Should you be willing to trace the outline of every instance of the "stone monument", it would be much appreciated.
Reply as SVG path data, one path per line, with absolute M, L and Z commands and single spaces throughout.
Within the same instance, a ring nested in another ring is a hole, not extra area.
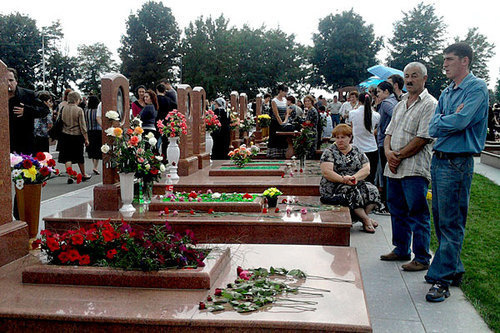
M 0 133 L 0 139 L 3 143 L 0 148 L 0 160 L 3 161 L 0 165 L 0 189 L 1 193 L 0 198 L 0 266 L 4 265 L 28 254 L 28 226 L 26 222 L 13 220 L 12 215 L 12 186 L 10 164 L 10 137 L 9 130 L 2 130 Z M 7 67 L 0 59 L 0 111 L 3 127 L 8 129 L 9 123 L 8 96 Z
M 239 117 L 239 96 L 238 92 L 232 90 L 230 98 L 231 108 L 231 114 L 236 113 Z M 232 130 L 231 131 L 231 144 L 233 148 L 237 148 L 243 143 L 240 139 L 239 132 L 239 128 L 236 129 Z
M 243 93 L 239 95 L 239 111 L 240 121 L 244 122 L 247 116 L 248 102 L 247 94 Z M 240 134 L 240 139 L 248 146 L 250 141 L 249 140 L 249 133 L 246 131 Z
M 257 143 L 262 141 L 262 130 L 260 126 L 259 127 L 258 116 L 262 114 L 262 96 L 260 95 L 256 97 L 256 115 L 255 113 L 256 121 L 256 130 L 254 133 L 254 137 Z
M 106 135 L 105 130 L 112 126 L 117 127 L 119 126 L 125 129 L 130 127 L 129 82 L 125 76 L 117 73 L 110 73 L 102 77 L 101 82 L 102 118 L 102 144 L 106 143 L 111 144 L 113 138 Z M 103 184 L 94 188 L 94 210 L 118 210 L 121 205 L 121 201 L 119 183 L 119 177 L 116 169 L 111 168 L 109 155 L 103 153 Z M 105 116 L 106 112 L 111 110 L 118 111 L 120 117 L 120 121 L 112 121 Z
M 192 91 L 193 105 L 192 113 L 193 117 L 193 154 L 197 157 L 198 161 L 198 168 L 201 169 L 210 165 L 210 152 L 206 152 L 206 134 L 210 135 L 205 128 L 205 122 L 206 98 L 206 94 L 205 90 L 201 87 L 194 87 Z
M 180 157 L 178 165 L 178 176 L 187 176 L 197 171 L 198 169 L 198 160 L 197 156 L 194 156 L 193 149 L 193 132 L 194 130 L 193 109 L 192 90 L 190 86 L 185 84 L 180 84 L 177 89 L 178 95 L 178 111 L 185 115 L 187 126 L 187 134 L 185 135 L 181 134 L 179 142 L 180 153 Z

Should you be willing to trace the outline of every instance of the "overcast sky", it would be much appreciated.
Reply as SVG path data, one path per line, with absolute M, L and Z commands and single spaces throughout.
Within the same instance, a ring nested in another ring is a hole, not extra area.
M 320 0 L 298 1 L 264 1 L 260 0 L 244 1 L 214 0 L 210 1 L 202 0 L 163 1 L 164 5 L 171 8 L 181 31 L 192 21 L 202 15 L 216 17 L 223 13 L 225 17 L 230 19 L 230 24 L 239 27 L 246 23 L 252 27 L 258 27 L 264 24 L 269 28 L 279 27 L 287 33 L 296 35 L 296 41 L 303 44 L 312 45 L 312 36 L 317 30 L 319 19 L 333 13 L 337 13 L 353 8 L 355 12 L 361 15 L 366 23 L 373 24 L 376 36 L 383 36 L 385 41 L 392 36 L 393 23 L 402 17 L 401 11 L 407 11 L 416 6 L 417 1 L 376 1 L 370 0 L 346 1 Z M 104 42 L 111 51 L 117 54 L 121 36 L 125 33 L 125 23 L 129 14 L 138 12 L 145 0 L 104 0 L 68 1 L 12 0 L 2 2 L 0 13 L 7 14 L 17 11 L 28 15 L 36 20 L 39 27 L 47 25 L 56 20 L 60 19 L 65 36 L 65 44 L 72 55 L 76 54 L 77 45 Z M 426 1 L 424 3 L 435 3 L 437 14 L 443 16 L 447 27 L 447 35 L 450 39 L 455 36 L 464 36 L 469 27 L 478 27 L 480 32 L 488 37 L 489 41 L 496 44 L 495 53 L 489 64 L 490 74 L 489 88 L 493 88 L 497 81 L 500 67 L 500 57 L 496 55 L 500 45 L 500 33 L 498 27 L 498 6 L 494 5 L 497 1 L 479 0 L 469 2 L 452 0 Z M 387 51 L 382 50 L 378 57 L 384 62 Z

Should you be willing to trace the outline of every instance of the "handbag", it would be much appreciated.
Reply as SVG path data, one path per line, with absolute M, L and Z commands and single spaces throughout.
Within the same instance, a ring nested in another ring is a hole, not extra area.
M 48 132 L 48 134 L 52 140 L 58 140 L 60 137 L 62 133 L 63 125 L 62 114 L 64 107 L 61 110 L 59 115 L 55 122 L 51 128 Z

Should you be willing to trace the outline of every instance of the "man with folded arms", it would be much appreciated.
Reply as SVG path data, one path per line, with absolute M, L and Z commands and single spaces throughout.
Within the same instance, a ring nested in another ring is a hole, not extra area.
M 387 159 L 384 174 L 387 178 L 387 201 L 392 223 L 392 242 L 395 247 L 392 252 L 382 255 L 379 259 L 389 261 L 407 261 L 411 259 L 412 233 L 413 235 L 413 246 L 414 260 L 402 266 L 405 271 L 419 271 L 428 269 L 431 256 L 429 251 L 430 239 L 430 214 L 426 198 L 430 178 L 430 164 L 432 151 L 431 138 L 429 134 L 429 122 L 436 108 L 437 100 L 429 94 L 425 86 L 427 78 L 427 68 L 419 62 L 411 62 L 404 68 L 404 79 L 408 92 L 394 108 L 391 121 L 386 129 L 384 143 L 384 148 Z
M 486 82 L 477 78 L 470 71 L 473 54 L 471 47 L 465 43 L 456 43 L 444 49 L 444 67 L 447 77 L 453 81 L 441 94 L 438 105 L 429 125 L 429 134 L 436 139 L 431 165 L 432 187 L 433 196 L 432 203 L 433 217 L 439 246 L 433 260 L 425 277 L 426 281 L 433 284 L 426 296 L 426 300 L 432 302 L 441 302 L 450 296 L 449 286 L 456 286 L 460 285 L 465 270 L 460 258 L 460 254 L 463 243 L 474 165 L 473 154 L 481 152 L 484 148 L 487 131 L 487 121 L 489 97 Z

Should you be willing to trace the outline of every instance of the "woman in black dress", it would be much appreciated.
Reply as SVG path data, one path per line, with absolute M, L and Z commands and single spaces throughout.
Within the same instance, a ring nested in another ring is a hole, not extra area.
M 93 165 L 93 170 L 94 174 L 99 175 L 100 173 L 98 169 L 99 160 L 102 160 L 102 154 L 101 150 L 102 142 L 102 131 L 97 115 L 97 111 L 99 103 L 100 102 L 98 97 L 94 95 L 90 95 L 88 100 L 88 104 L 85 110 L 85 118 L 87 126 L 88 132 L 89 144 L 86 149 L 89 159 L 92 159 Z
M 219 160 L 228 159 L 229 148 L 230 142 L 230 120 L 226 111 L 225 102 L 224 98 L 220 97 L 215 100 L 215 108 L 214 112 L 217 116 L 222 126 L 217 130 L 211 133 L 213 139 L 212 160 Z

